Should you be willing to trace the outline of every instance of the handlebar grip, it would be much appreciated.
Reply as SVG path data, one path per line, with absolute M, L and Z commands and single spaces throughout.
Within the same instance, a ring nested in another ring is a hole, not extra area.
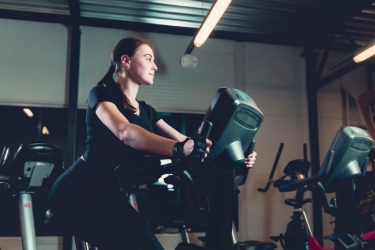
M 246 158 L 249 154 L 253 153 L 255 146 L 255 142 L 256 144 L 255 140 L 252 140 L 252 141 L 249 146 L 244 153 L 244 154 Z
M 211 132 L 212 126 L 213 126 L 212 122 L 205 120 L 203 120 L 199 128 L 197 133 L 203 137 L 206 138 L 208 138 Z

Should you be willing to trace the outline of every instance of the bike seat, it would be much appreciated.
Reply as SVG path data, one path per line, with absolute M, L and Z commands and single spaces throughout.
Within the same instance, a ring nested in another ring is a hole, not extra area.
M 295 208 L 300 208 L 305 204 L 313 201 L 311 200 L 313 199 L 309 198 L 307 199 L 302 200 L 294 199 L 286 199 L 285 202 L 286 205 L 291 206 Z

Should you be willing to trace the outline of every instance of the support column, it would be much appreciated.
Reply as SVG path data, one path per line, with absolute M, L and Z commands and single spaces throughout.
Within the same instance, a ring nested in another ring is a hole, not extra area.
M 316 64 L 314 47 L 310 45 L 305 47 L 306 63 L 306 79 L 307 89 L 308 111 L 309 136 L 310 144 L 311 166 L 312 175 L 318 174 L 320 167 L 319 144 L 318 118 L 317 97 L 317 91 L 316 84 L 317 86 L 316 68 Z M 313 213 L 314 231 L 314 235 L 317 239 L 321 245 L 323 241 L 322 213 L 320 205 L 316 203 L 313 203 Z M 313 200 L 318 199 L 317 195 L 314 191 L 312 194 Z
M 68 119 L 68 126 L 67 151 L 66 162 L 65 166 L 66 168 L 72 165 L 72 164 L 77 158 L 76 154 L 77 142 L 77 117 L 78 95 L 78 89 L 79 73 L 81 33 L 79 21 L 80 17 L 80 11 L 79 4 L 78 0 L 69 0 L 69 6 L 70 6 L 72 22 L 69 31 L 70 38 L 69 40 L 70 44 L 69 65 L 69 96 Z M 63 250 L 72 250 L 72 237 L 71 233 L 65 230 L 63 240 Z

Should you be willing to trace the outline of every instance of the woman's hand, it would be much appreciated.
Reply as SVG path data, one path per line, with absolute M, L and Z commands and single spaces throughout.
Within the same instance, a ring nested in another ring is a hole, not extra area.
M 255 163 L 257 154 L 254 150 L 253 153 L 250 154 L 246 157 L 245 162 L 245 166 L 248 168 L 252 168 Z
M 207 156 L 210 151 L 210 146 L 211 148 L 212 142 L 208 139 L 206 139 L 198 135 L 196 136 L 192 136 L 191 139 L 187 140 L 185 144 L 184 143 L 183 151 L 185 156 L 195 158 L 199 158 L 203 161 Z

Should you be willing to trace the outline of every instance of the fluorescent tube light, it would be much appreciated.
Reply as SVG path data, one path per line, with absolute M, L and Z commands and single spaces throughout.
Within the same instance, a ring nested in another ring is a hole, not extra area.
M 375 55 L 375 39 L 373 39 L 366 45 L 365 45 L 359 49 L 358 48 L 358 52 L 354 52 L 353 62 L 359 63 L 362 62 Z
M 217 0 L 215 4 L 214 4 L 204 22 L 201 26 L 194 40 L 194 44 L 197 48 L 198 47 L 202 46 L 207 39 L 210 34 L 230 4 L 231 0 Z

